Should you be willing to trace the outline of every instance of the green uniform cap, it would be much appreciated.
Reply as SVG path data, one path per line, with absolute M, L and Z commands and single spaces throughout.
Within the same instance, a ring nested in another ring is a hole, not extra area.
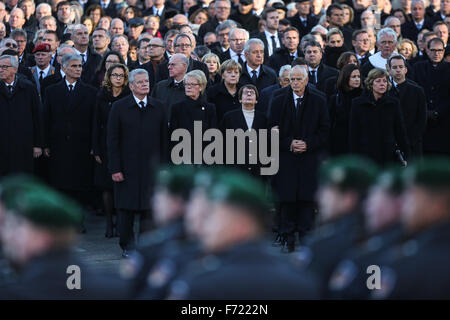
M 407 185 L 411 185 L 411 184 L 423 186 L 427 188 L 433 189 L 450 188 L 450 158 L 440 157 L 434 158 L 428 158 L 413 164 L 406 169 L 403 176 L 404 181 Z
M 245 173 L 229 170 L 231 171 L 222 172 L 215 183 L 210 192 L 210 198 L 214 201 L 222 202 L 240 206 L 262 213 L 268 212 L 271 208 L 271 195 L 266 193 L 265 185 L 259 181 Z
M 158 186 L 167 189 L 169 193 L 183 197 L 184 199 L 188 199 L 192 190 L 194 183 L 195 169 L 190 165 L 179 165 L 175 166 L 166 167 L 159 171 L 158 178 Z
M 371 160 L 357 156 L 339 156 L 328 161 L 321 167 L 319 176 L 321 185 L 332 185 L 344 190 L 352 190 L 365 192 L 370 185 L 374 182 L 377 174 L 377 167 Z
M 77 227 L 81 224 L 83 215 L 81 209 L 75 202 L 40 182 L 36 179 L 25 175 L 18 175 L 5 178 L 0 183 L 0 200 L 5 208 L 11 213 L 22 217 L 39 226 L 53 229 L 64 228 Z
M 393 194 L 399 194 L 403 192 L 404 188 L 404 183 L 402 175 L 405 170 L 397 167 L 395 168 L 390 168 L 384 171 L 378 176 L 376 180 L 375 185 Z

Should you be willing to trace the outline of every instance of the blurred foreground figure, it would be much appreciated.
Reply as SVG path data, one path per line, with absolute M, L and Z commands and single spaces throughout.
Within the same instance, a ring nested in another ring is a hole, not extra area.
M 74 202 L 31 178 L 24 176 L 5 178 L 0 184 L 0 214 L 3 218 L 0 235 L 5 257 L 17 272 L 16 282 L 0 287 L 0 299 L 119 299 L 125 295 L 125 288 L 109 277 L 92 273 L 74 254 L 72 250 L 77 238 L 77 230 L 82 220 L 82 214 L 80 208 Z
M 172 282 L 169 299 L 311 299 L 318 298 L 314 278 L 298 272 L 278 253 L 270 253 L 271 248 L 267 245 L 268 241 L 264 237 L 269 217 L 270 202 L 262 184 L 245 174 L 229 171 L 220 175 L 208 192 L 208 196 L 212 204 L 211 210 L 200 225 L 199 239 L 204 252 L 204 257 L 191 262 L 182 276 Z

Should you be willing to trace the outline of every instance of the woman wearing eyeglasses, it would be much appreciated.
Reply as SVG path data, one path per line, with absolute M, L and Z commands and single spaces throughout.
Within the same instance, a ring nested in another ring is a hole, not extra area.
M 95 186 L 102 190 L 102 195 L 105 214 L 107 219 L 105 237 L 109 238 L 117 235 L 118 228 L 117 223 L 114 226 L 112 218 L 114 210 L 113 205 L 113 183 L 108 168 L 107 150 L 106 143 L 107 124 L 110 110 L 114 102 L 130 94 L 128 86 L 128 69 L 124 64 L 114 63 L 107 69 L 102 88 L 98 91 L 94 117 L 93 140 L 93 151 L 96 162 L 94 178 L 94 182 Z
M 170 137 L 176 129 L 187 129 L 191 135 L 192 139 L 191 141 L 192 147 L 191 151 L 194 150 L 194 122 L 201 122 L 203 132 L 211 128 L 217 128 L 216 109 L 214 104 L 208 103 L 204 93 L 207 83 L 206 77 L 202 70 L 193 70 L 185 75 L 183 80 L 185 89 L 185 99 L 180 102 L 173 105 L 172 108 L 169 126 L 170 130 Z M 194 156 L 192 152 L 190 158 L 192 163 L 194 163 Z M 177 145 L 176 141 L 173 146 Z

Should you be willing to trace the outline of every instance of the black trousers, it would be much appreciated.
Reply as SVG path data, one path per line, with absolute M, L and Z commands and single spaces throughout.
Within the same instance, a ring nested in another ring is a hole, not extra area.
M 295 202 L 281 202 L 279 207 L 280 213 L 279 211 L 280 216 L 279 233 L 284 237 L 286 241 L 291 242 L 295 242 L 295 232 L 299 232 L 299 236 L 301 237 L 307 233 L 307 232 L 313 228 L 314 222 L 316 207 L 315 203 L 311 201 L 299 201 Z
M 140 234 L 149 230 L 150 230 L 151 214 L 151 210 L 137 211 L 133 211 L 121 209 L 118 211 L 119 217 L 119 228 L 120 238 L 119 242 L 120 246 L 123 250 L 134 250 L 136 246 L 135 236 L 134 231 L 134 226 L 135 216 L 138 215 L 139 217 L 139 232 Z

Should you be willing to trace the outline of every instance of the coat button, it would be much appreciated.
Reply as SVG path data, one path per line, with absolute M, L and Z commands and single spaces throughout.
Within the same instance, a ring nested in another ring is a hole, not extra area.
M 204 106 L 203 108 L 202 106 L 202 110 L 205 110 Z

